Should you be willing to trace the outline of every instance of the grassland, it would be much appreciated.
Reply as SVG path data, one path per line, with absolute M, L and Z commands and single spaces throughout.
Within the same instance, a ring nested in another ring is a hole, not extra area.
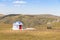
M 10 24 L 11 25 L 7 24 L 0 24 L 0 40 L 60 40 L 60 27 L 59 29 L 60 23 L 54 23 L 56 24 L 52 24 L 54 25 L 53 29 L 46 29 L 45 25 L 40 25 L 43 26 L 38 29 L 37 27 L 38 30 L 32 30 L 34 31 L 29 30 L 28 32 L 28 30 L 24 30 L 20 31 L 21 30 L 17 31 L 14 31 L 11 29 L 12 25 Z
M 4 30 L 0 31 L 0 40 L 60 40 L 60 32 L 56 31 L 17 31 L 7 30 Z

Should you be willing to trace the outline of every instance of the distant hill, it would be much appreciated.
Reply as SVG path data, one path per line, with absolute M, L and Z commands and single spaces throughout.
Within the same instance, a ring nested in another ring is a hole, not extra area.
M 0 23 L 11 24 L 16 21 L 22 21 L 24 24 L 24 26 L 29 27 L 27 26 L 32 27 L 40 25 L 44 25 L 48 23 L 49 22 L 60 22 L 60 17 L 58 16 L 47 14 L 35 15 L 27 15 L 15 14 L 11 14 L 7 15 L 4 15 L 0 17 Z
M 0 13 L 0 17 L 5 15 L 1 14 Z

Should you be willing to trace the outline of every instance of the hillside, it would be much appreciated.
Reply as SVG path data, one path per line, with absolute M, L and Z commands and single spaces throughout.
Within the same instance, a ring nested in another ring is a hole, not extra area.
M 8 14 L 10 15 L 5 15 L 1 17 L 0 18 L 0 25 L 2 23 L 7 24 L 11 24 L 16 21 L 22 21 L 25 27 L 33 27 L 43 25 L 47 24 L 49 22 L 53 23 L 56 22 L 60 22 L 60 17 L 58 16 L 56 16 L 48 14 L 35 15 L 27 15 L 15 14 Z
M 4 16 L 4 14 L 0 14 L 0 17 Z

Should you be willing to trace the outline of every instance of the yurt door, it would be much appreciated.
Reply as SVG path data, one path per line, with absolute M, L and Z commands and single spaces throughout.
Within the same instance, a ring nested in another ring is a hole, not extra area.
M 19 29 L 22 29 L 22 25 L 19 25 Z

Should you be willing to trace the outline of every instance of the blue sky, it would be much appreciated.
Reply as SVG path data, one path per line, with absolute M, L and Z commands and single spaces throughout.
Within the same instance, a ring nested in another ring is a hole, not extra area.
M 0 13 L 3 14 L 51 14 L 60 16 L 60 0 L 0 0 Z

